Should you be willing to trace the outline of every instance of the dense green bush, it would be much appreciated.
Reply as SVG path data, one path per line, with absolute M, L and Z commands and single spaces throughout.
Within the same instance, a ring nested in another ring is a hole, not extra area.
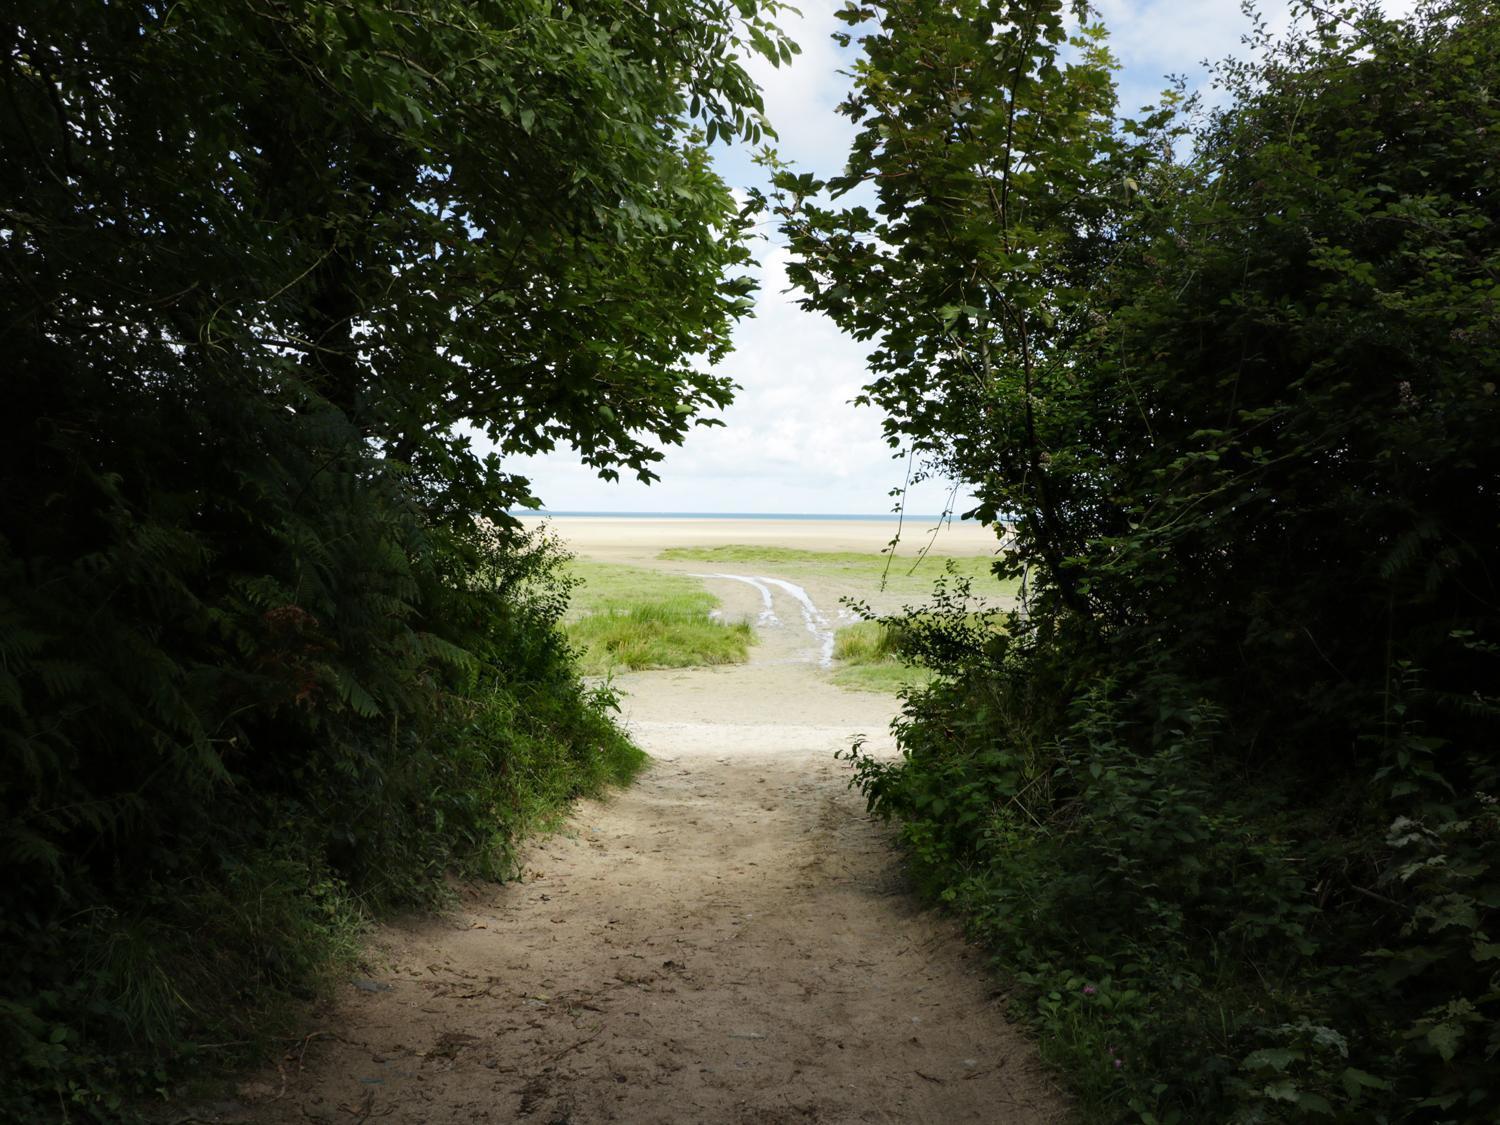
M 112 1117 L 122 1099 L 175 1088 L 188 1062 L 220 1062 L 272 1032 L 281 999 L 308 994 L 349 953 L 366 912 L 435 899 L 447 872 L 503 873 L 518 834 L 572 795 L 627 776 L 640 758 L 609 720 L 610 696 L 584 690 L 557 626 L 564 605 L 555 546 L 519 535 L 505 512 L 536 499 L 500 458 L 571 442 L 600 473 L 642 476 L 732 389 L 712 368 L 746 304 L 749 218 L 708 164 L 708 143 L 761 136 L 760 98 L 738 57 L 739 44 L 781 60 L 792 52 L 758 6 L 443 0 L 80 0 L 23 0 L 0 18 L 0 314 L 7 366 L 0 443 L 0 720 L 0 1118 Z
M 1256 60 L 1219 69 L 1225 107 L 1202 116 L 1188 156 L 1175 96 L 1137 123 L 1115 118 L 1101 30 L 1077 27 L 1067 63 L 1062 4 L 936 5 L 907 0 L 848 10 L 850 24 L 870 23 L 852 111 L 863 127 L 844 186 L 877 178 L 877 210 L 820 208 L 804 178 L 782 176 L 807 302 L 878 342 L 869 397 L 891 411 L 890 432 L 975 489 L 982 516 L 1011 520 L 1016 549 L 1001 570 L 1028 572 L 1027 597 L 1001 630 L 979 629 L 954 597 L 903 621 L 908 646 L 943 677 L 907 704 L 899 763 L 853 758 L 874 808 L 900 819 L 917 871 L 991 942 L 1051 1055 L 1098 1119 L 1490 1122 L 1500 1115 L 1500 765 L 1492 750 L 1499 704 L 1500 354 L 1500 19 L 1487 3 L 1430 3 L 1404 22 L 1372 10 L 1313 11 L 1285 42 L 1258 36 Z
M 484 626 L 460 649 L 413 632 L 406 657 L 406 706 L 361 710 L 358 683 L 344 696 L 327 661 L 335 646 L 319 636 L 311 610 L 296 608 L 296 641 L 276 649 L 250 648 L 246 683 L 271 660 L 295 659 L 290 681 L 269 681 L 287 697 L 236 705 L 231 749 L 221 750 L 215 776 L 198 777 L 148 742 L 149 720 L 119 700 L 110 729 L 88 731 L 93 749 L 42 774 L 42 784 L 12 777 L 7 862 L 19 879 L 7 888 L 3 943 L 15 961 L 0 990 L 7 1071 L 0 1107 L 20 1120 L 61 1110 L 111 1117 L 124 1096 L 176 1089 L 193 1070 L 251 1056 L 286 1027 L 286 1001 L 313 996 L 355 953 L 364 919 L 383 910 L 441 902 L 448 873 L 508 877 L 518 840 L 578 795 L 627 780 L 644 760 L 610 719 L 611 696 L 584 688 L 557 624 L 567 598 L 554 542 L 493 536 L 467 590 L 446 590 L 448 620 L 467 615 Z M 80 670 L 79 695 L 33 691 L 19 729 L 65 730 L 98 667 L 63 635 L 54 642 Z M 9 671 L 25 687 L 53 655 L 42 647 L 9 660 Z M 375 667 L 388 676 L 402 670 L 386 648 Z M 141 745 L 160 764 L 134 763 L 129 755 Z
M 1485 788 L 1463 795 L 1428 790 L 1421 815 L 1398 815 L 1405 803 L 1389 794 L 1432 770 L 1430 737 L 1408 731 L 1393 738 L 1388 774 L 1313 793 L 1304 779 L 1250 771 L 1225 759 L 1224 711 L 1160 677 L 1129 691 L 1105 677 L 1063 693 L 1034 653 L 1022 622 L 1021 634 L 984 670 L 976 662 L 915 697 L 899 725 L 904 754 L 899 764 L 850 754 L 873 810 L 899 818 L 915 872 L 931 892 L 963 913 L 1019 987 L 1020 1002 L 1044 1033 L 1043 1048 L 1099 1119 L 1209 1120 L 1333 1116 L 1345 1120 L 1488 1120 L 1494 1112 L 1493 1060 L 1496 1053 L 1493 913 L 1499 900 L 1500 805 Z M 908 627 L 941 633 L 944 621 L 930 617 Z M 1492 766 L 1471 756 L 1466 764 L 1481 779 Z M 1065 715 L 1052 710 L 1062 697 L 1073 700 Z

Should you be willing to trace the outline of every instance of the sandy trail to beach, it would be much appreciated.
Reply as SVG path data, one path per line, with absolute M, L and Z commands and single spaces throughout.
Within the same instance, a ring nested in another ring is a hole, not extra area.
M 771 586 L 777 625 L 764 628 L 752 664 L 735 668 L 638 673 L 620 679 L 628 727 L 655 759 L 637 785 L 602 802 L 582 802 L 565 830 L 531 848 L 523 881 L 473 890 L 449 917 L 380 930 L 371 953 L 372 975 L 353 984 L 316 1036 L 242 1092 L 245 1120 L 430 1123 L 534 1121 L 554 1125 L 602 1122 L 1043 1122 L 1063 1119 L 1063 1103 L 1029 1046 L 1008 1023 L 981 961 L 949 923 L 920 908 L 905 885 L 887 831 L 869 820 L 834 753 L 860 734 L 889 752 L 893 699 L 835 688 L 814 672 L 818 646 L 791 591 Z M 713 588 L 753 615 L 762 606 L 759 589 L 726 578 Z

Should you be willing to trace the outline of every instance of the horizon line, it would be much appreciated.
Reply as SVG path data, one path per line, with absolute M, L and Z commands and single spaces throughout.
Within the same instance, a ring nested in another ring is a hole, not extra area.
M 510 508 L 507 513 L 513 516 L 577 516 L 595 519 L 638 519 L 642 517 L 649 519 L 850 519 L 909 520 L 914 523 L 923 520 L 941 520 L 945 522 L 964 522 L 958 513 L 947 516 L 929 511 L 899 513 L 895 511 L 612 511 L 601 508 L 578 508 L 572 511 L 561 508 Z

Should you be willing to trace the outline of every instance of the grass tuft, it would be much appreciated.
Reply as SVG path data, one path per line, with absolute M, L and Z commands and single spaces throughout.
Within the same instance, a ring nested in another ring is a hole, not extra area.
M 868 664 L 899 659 L 901 641 L 900 630 L 883 621 L 863 621 L 839 629 L 835 638 L 833 656 L 837 660 L 853 664 Z
M 580 651 L 582 671 L 593 675 L 623 670 L 718 665 L 744 662 L 756 637 L 748 622 L 726 622 L 713 615 L 719 603 L 696 579 L 634 567 L 575 561 L 570 569 L 579 582 L 565 627 L 569 640 Z
M 835 684 L 850 689 L 894 694 L 904 689 L 926 685 L 933 676 L 927 669 L 906 663 L 902 658 L 902 640 L 900 628 L 884 621 L 862 621 L 839 629 L 835 636 L 833 655 L 837 664 L 832 677 Z

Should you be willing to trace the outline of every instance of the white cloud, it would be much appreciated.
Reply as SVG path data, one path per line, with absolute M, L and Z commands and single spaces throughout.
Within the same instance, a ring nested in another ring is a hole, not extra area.
M 801 14 L 781 20 L 784 29 L 802 50 L 790 66 L 775 67 L 758 55 L 750 59 L 746 67 L 763 89 L 766 113 L 778 135 L 776 146 L 783 157 L 799 165 L 813 167 L 825 174 L 841 169 L 856 127 L 833 109 L 846 95 L 849 81 L 840 71 L 848 66 L 847 54 L 831 40 L 832 33 L 848 27 L 833 17 L 840 4 L 819 0 L 801 5 Z
M 880 513 L 890 510 L 889 488 L 899 484 L 904 471 L 881 436 L 879 413 L 849 404 L 865 381 L 864 346 L 847 339 L 825 317 L 804 313 L 787 290 L 784 248 L 766 248 L 759 273 L 762 287 L 755 318 L 742 322 L 736 332 L 737 349 L 721 369 L 743 387 L 723 417 L 724 427 L 697 429 L 682 446 L 668 451 L 661 482 L 648 488 L 632 480 L 613 485 L 598 481 L 566 453 L 508 462 L 508 467 L 531 476 L 548 507 L 558 510 L 767 511 Z M 923 487 L 912 496 L 907 509 L 924 515 L 939 512 L 947 494 L 942 487 Z
M 600 481 L 567 452 L 507 461 L 507 467 L 530 476 L 546 505 L 556 510 L 879 513 L 891 510 L 890 488 L 901 484 L 905 469 L 881 439 L 879 414 L 848 404 L 864 382 L 864 345 L 842 336 L 824 316 L 800 311 L 785 290 L 785 251 L 763 245 L 760 294 L 755 318 L 742 322 L 735 333 L 736 349 L 722 369 L 744 388 L 722 417 L 725 427 L 698 429 L 658 467 L 663 480 L 649 489 L 632 480 L 615 484 Z M 785 25 L 803 49 L 792 65 L 777 68 L 757 58 L 748 64 L 764 88 L 767 113 L 780 135 L 778 150 L 800 168 L 825 177 L 840 171 L 855 129 L 833 109 L 847 91 L 847 57 L 828 37 L 842 26 L 832 16 L 843 0 L 810 0 Z M 1185 74 L 1192 87 L 1204 84 L 1203 62 L 1242 52 L 1241 38 L 1251 27 L 1237 0 L 1096 0 L 1121 63 L 1121 105 L 1127 112 L 1154 101 L 1169 74 Z M 933 481 L 913 491 L 907 510 L 924 515 L 940 511 L 948 495 L 945 484 Z M 740 186 L 760 178 L 743 151 L 729 149 L 718 163 L 727 180 Z M 1270 0 L 1262 6 L 1273 29 L 1287 26 L 1289 4 Z M 1388 0 L 1386 11 L 1406 13 L 1415 0 Z

